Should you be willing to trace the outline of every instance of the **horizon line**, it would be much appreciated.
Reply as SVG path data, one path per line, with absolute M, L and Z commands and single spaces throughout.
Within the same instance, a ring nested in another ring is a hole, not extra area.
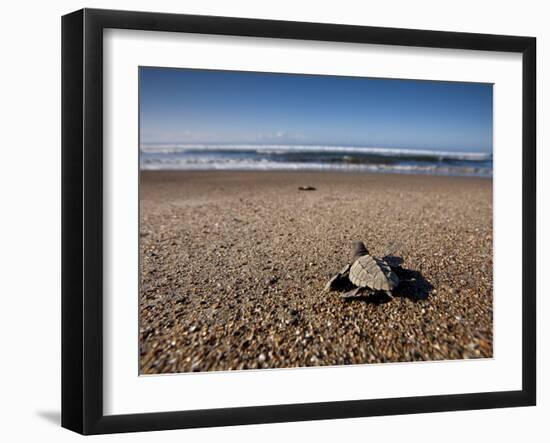
M 181 148 L 190 147 L 215 147 L 219 146 L 236 147 L 256 147 L 260 146 L 273 147 L 323 147 L 370 149 L 404 151 L 421 151 L 430 152 L 453 153 L 474 153 L 493 154 L 493 148 L 486 150 L 483 148 L 459 150 L 455 150 L 447 148 L 442 149 L 438 148 L 422 147 L 404 147 L 386 146 L 362 144 L 316 143 L 276 143 L 254 142 L 139 142 L 139 148 L 160 146 L 167 147 Z

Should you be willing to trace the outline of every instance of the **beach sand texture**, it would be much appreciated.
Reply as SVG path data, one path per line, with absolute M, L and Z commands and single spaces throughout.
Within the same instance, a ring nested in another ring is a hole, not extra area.
M 140 370 L 142 374 L 355 364 L 492 357 L 493 344 L 492 179 L 401 175 L 289 172 L 195 172 L 141 171 L 140 186 Z M 402 283 L 391 301 L 376 297 L 343 302 L 337 292 L 323 292 L 327 280 L 350 260 L 352 241 L 364 240 L 372 254 L 383 256 L 392 242 L 398 246 L 395 253 L 404 259 L 402 275 L 413 280 Z M 299 191 L 299 186 L 313 186 L 317 190 Z

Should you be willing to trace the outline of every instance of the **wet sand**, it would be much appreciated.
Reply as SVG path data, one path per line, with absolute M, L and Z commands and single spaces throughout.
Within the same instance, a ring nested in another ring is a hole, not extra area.
M 354 364 L 492 357 L 492 287 L 492 179 L 398 175 L 283 172 L 146 172 L 140 174 L 140 368 L 142 374 Z M 364 240 L 372 254 L 382 256 L 391 253 L 404 258 L 399 273 L 403 280 L 392 299 L 377 296 L 344 302 L 337 293 L 323 291 L 329 278 L 349 261 L 352 240 Z M 299 191 L 299 186 L 313 186 L 317 190 Z

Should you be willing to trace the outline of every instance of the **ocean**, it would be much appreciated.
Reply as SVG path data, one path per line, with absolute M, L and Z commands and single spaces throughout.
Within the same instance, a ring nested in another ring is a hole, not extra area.
M 274 145 L 188 144 L 142 144 L 140 151 L 140 169 L 145 170 L 234 170 L 241 171 L 248 170 L 283 171 L 287 170 L 320 171 L 365 172 L 486 177 L 493 177 L 493 161 L 492 154 L 472 152 L 454 152 L 408 149 L 347 146 Z

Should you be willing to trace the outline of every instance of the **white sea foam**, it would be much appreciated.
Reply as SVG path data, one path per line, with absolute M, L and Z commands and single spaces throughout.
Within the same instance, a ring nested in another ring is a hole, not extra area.
M 414 164 L 353 164 L 310 162 L 278 162 L 265 159 L 256 160 L 246 159 L 226 159 L 201 157 L 185 158 L 170 157 L 166 158 L 155 156 L 141 159 L 141 169 L 146 170 L 194 170 L 199 171 L 209 170 L 246 171 L 250 170 L 265 171 L 282 171 L 286 170 L 303 171 L 329 171 L 352 172 L 392 173 L 411 174 L 446 175 L 491 177 L 493 168 L 464 166 L 456 167 L 443 165 L 429 164 L 422 165 Z
M 487 153 L 469 152 L 459 152 L 373 147 L 312 145 L 263 145 L 241 144 L 142 144 L 140 157 L 141 169 L 148 170 L 298 170 L 325 171 L 374 172 L 445 175 L 492 176 L 492 155 Z
M 252 152 L 270 154 L 303 153 L 368 154 L 381 156 L 401 158 L 412 157 L 425 157 L 454 160 L 485 161 L 492 159 L 492 154 L 479 152 L 465 152 L 434 150 L 428 150 L 357 146 L 302 145 L 265 145 L 243 144 L 141 144 L 141 152 L 152 154 L 172 154 L 183 153 L 191 151 L 202 151 L 206 152 L 219 151 L 233 151 Z

